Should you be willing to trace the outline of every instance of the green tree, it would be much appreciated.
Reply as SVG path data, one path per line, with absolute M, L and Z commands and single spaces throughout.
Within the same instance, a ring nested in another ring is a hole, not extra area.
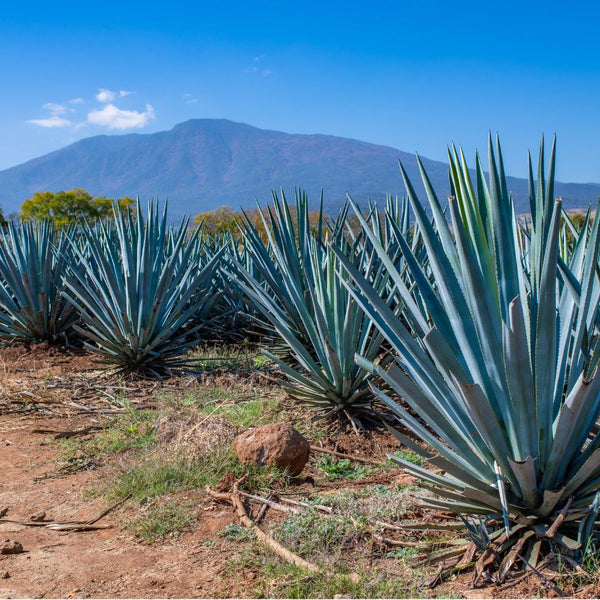
M 237 221 L 241 215 L 228 206 L 222 206 L 214 210 L 198 214 L 193 219 L 193 224 L 198 225 L 202 223 L 204 232 L 213 236 L 229 232 L 236 234 L 238 230 Z
M 22 221 L 26 222 L 46 220 L 51 220 L 59 227 L 64 227 L 74 223 L 83 218 L 90 221 L 109 219 L 113 216 L 112 208 L 115 201 L 102 195 L 95 198 L 85 190 L 81 188 L 75 188 L 69 191 L 49 192 L 38 192 L 33 194 L 32 198 L 28 199 L 22 204 L 19 216 Z M 136 201 L 128 196 L 116 200 L 124 211 L 132 210 Z
M 212 211 L 209 211 L 198 214 L 193 219 L 193 224 L 197 226 L 202 223 L 204 233 L 214 236 L 230 232 L 238 240 L 241 236 L 240 229 L 238 223 L 244 223 L 243 214 L 257 230 L 261 238 L 266 242 L 267 236 L 261 213 L 258 209 L 252 209 L 244 211 L 234 211 L 230 206 L 222 206 Z M 308 211 L 309 223 L 313 231 L 316 231 L 317 224 L 319 219 L 319 211 Z M 295 207 L 289 207 L 292 218 L 295 218 Z M 268 218 L 268 210 L 265 209 L 263 214 Z M 326 214 L 324 216 L 325 221 L 329 218 Z
M 7 225 L 7 221 L 3 213 L 1 205 L 0 206 L 0 228 L 3 227 L 5 227 Z

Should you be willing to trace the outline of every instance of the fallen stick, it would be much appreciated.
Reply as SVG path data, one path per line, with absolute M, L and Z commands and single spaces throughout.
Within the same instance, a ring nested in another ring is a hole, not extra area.
M 84 435 L 102 430 L 102 428 L 97 426 L 90 426 L 82 429 L 76 430 L 69 430 L 65 431 L 49 429 L 35 429 L 31 430 L 31 434 L 54 434 L 54 439 L 68 439 L 75 436 Z
M 384 464 L 380 461 L 375 461 L 364 457 L 351 455 L 327 449 L 312 445 L 310 447 L 311 451 L 319 452 L 335 456 L 341 458 L 350 460 L 356 462 L 360 462 L 368 464 L 380 465 Z
M 313 573 L 318 573 L 323 571 L 319 567 L 303 559 L 280 544 L 273 538 L 259 527 L 248 516 L 242 502 L 238 488 L 239 482 L 235 482 L 232 493 L 221 493 L 213 491 L 209 486 L 205 488 L 208 494 L 213 498 L 225 501 L 232 504 L 241 523 L 246 527 L 253 530 L 259 539 L 279 556 L 294 565 Z
M 113 525 L 98 525 L 76 522 L 47 522 L 49 521 L 33 522 L 22 521 L 7 519 L 0 519 L 0 523 L 7 523 L 30 527 L 40 527 L 58 531 L 86 531 L 111 528 Z
M 297 509 L 283 505 L 270 499 L 247 493 L 242 491 L 238 491 L 239 494 L 244 497 L 261 503 L 281 512 L 284 512 L 294 514 L 298 514 L 300 511 Z
M 122 499 L 118 501 L 104 510 L 96 517 L 90 520 L 85 523 L 87 525 L 92 525 L 103 518 L 108 514 L 131 498 L 131 493 L 129 495 Z
M 256 524 L 259 524 L 262 520 L 269 506 L 269 505 L 265 503 L 260 505 L 260 507 L 254 520 Z M 272 496 L 272 492 L 270 492 L 268 498 L 267 496 L 267 500 L 271 500 Z
M 55 531 L 69 531 L 73 532 L 82 531 L 89 531 L 105 529 L 112 528 L 112 525 L 91 525 L 83 523 L 79 524 L 61 523 L 50 523 L 45 525 L 46 528 Z
M 254 523 L 248 516 L 241 500 L 238 490 L 238 482 L 234 483 L 231 499 L 241 523 L 248 528 L 252 528 L 259 539 L 281 557 L 298 567 L 313 573 L 318 573 L 322 571 L 319 567 L 307 561 L 289 550 L 280 544 L 273 538 Z
M 315 509 L 328 514 L 332 514 L 332 508 L 328 506 L 322 505 L 312 505 L 304 502 L 282 497 L 280 501 L 294 506 L 298 506 L 311 509 Z
M 569 597 L 561 588 L 548 578 L 541 572 L 537 569 L 528 563 L 528 561 L 519 554 L 518 557 L 524 564 L 525 568 L 530 570 L 543 581 L 551 587 L 555 593 L 562 597 Z
M 396 525 L 385 522 L 376 519 L 375 524 L 383 528 L 384 529 L 398 531 L 406 531 L 406 529 L 401 526 Z
M 423 548 L 427 547 L 422 544 L 416 542 L 412 542 L 396 540 L 380 535 L 381 534 L 372 533 L 373 538 L 386 544 L 386 545 L 402 547 L 419 548 Z

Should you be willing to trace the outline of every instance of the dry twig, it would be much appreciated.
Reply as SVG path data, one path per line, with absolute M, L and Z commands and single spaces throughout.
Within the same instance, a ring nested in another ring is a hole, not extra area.
M 208 485 L 206 488 L 207 493 L 213 498 L 226 501 L 232 504 L 241 523 L 248 528 L 252 528 L 259 539 L 279 556 L 288 562 L 313 573 L 322 572 L 319 567 L 303 559 L 280 544 L 273 538 L 259 527 L 248 516 L 242 502 L 238 488 L 239 482 L 235 482 L 232 493 L 222 493 L 214 492 Z
M 360 463 L 379 465 L 384 464 L 380 461 L 376 461 L 360 456 L 351 455 L 327 449 L 317 446 L 311 445 L 309 450 L 335 456 L 339 458 L 346 459 L 356 462 L 362 462 Z

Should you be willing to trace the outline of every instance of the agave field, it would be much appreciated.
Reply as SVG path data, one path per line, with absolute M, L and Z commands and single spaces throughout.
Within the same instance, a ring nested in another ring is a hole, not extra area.
M 402 169 L 407 197 L 361 206 L 350 197 L 338 215 L 310 221 L 308 198 L 298 190 L 292 203 L 276 193 L 270 206 L 259 211 L 264 231 L 248 218 L 238 220 L 239 235 L 208 236 L 187 221 L 172 226 L 166 210 L 154 205 L 123 214 L 116 206 L 113 219 L 59 230 L 50 223 L 9 223 L 0 235 L 0 343 L 5 346 L 36 342 L 67 346 L 83 343 L 110 372 L 133 377 L 164 379 L 199 368 L 190 361 L 190 349 L 207 341 L 259 340 L 263 354 L 279 368 L 285 390 L 309 418 L 352 429 L 357 434 L 383 423 L 397 439 L 401 455 L 390 457 L 419 481 L 423 508 L 456 516 L 439 528 L 462 531 L 461 541 L 435 552 L 442 574 L 466 567 L 501 582 L 513 567 L 534 571 L 550 552 L 578 566 L 597 551 L 600 518 L 600 261 L 600 223 L 590 208 L 582 223 L 575 225 L 554 195 L 554 145 L 546 162 L 542 140 L 536 173 L 530 161 L 530 215 L 516 215 L 507 183 L 499 144 L 490 140 L 486 173 L 478 156 L 472 168 L 454 146 L 449 153 L 450 196 L 447 203 L 438 198 L 421 164 L 424 199 Z M 436 530 L 436 523 L 410 524 L 413 529 Z

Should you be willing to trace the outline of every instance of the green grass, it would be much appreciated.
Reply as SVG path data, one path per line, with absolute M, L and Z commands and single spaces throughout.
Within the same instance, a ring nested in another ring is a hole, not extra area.
M 222 446 L 209 455 L 198 460 L 186 460 L 176 455 L 155 456 L 145 461 L 137 462 L 129 465 L 105 486 L 104 493 L 109 499 L 116 500 L 130 496 L 138 499 L 151 498 L 188 490 L 204 488 L 206 485 L 213 486 L 221 480 L 227 472 L 232 472 L 237 479 L 246 476 L 243 488 L 257 491 L 271 488 L 276 485 L 285 485 L 288 474 L 274 466 L 262 469 L 255 467 L 244 467 L 239 461 L 232 450 Z
M 102 464 L 105 457 L 111 455 L 129 453 L 142 453 L 153 447 L 156 442 L 156 413 L 152 411 L 139 411 L 131 409 L 124 414 L 109 418 L 104 421 L 102 430 L 94 435 L 58 440 L 61 449 L 59 461 L 60 465 L 59 473 L 65 474 L 96 467 Z
M 350 547 L 358 544 L 362 545 L 367 543 L 366 532 L 363 526 L 357 527 L 348 517 L 336 515 L 329 516 L 316 511 L 304 511 L 298 514 L 293 515 L 280 524 L 274 527 L 273 532 L 274 537 L 285 546 L 304 557 L 313 560 L 317 558 L 328 561 L 335 561 L 343 548 Z
M 351 571 L 345 570 L 338 565 L 333 569 L 325 569 L 322 573 L 312 574 L 270 555 L 265 554 L 264 548 L 256 543 L 244 549 L 241 554 L 229 561 L 225 572 L 230 576 L 235 576 L 243 570 L 254 570 L 259 578 L 247 591 L 249 597 L 264 598 L 332 598 L 337 595 L 353 598 L 416 598 L 421 596 L 416 586 L 416 580 L 405 573 L 391 573 L 365 566 Z
M 231 541 L 239 542 L 244 541 L 257 539 L 255 535 L 251 528 L 250 529 L 239 524 L 231 523 L 218 533 L 219 536 Z
M 423 457 L 416 453 L 410 450 L 399 450 L 393 453 L 393 455 L 400 459 L 410 462 L 419 466 L 427 466 L 427 460 Z M 390 459 L 385 462 L 389 467 L 398 468 L 399 464 Z
M 370 467 L 345 459 L 335 459 L 329 456 L 322 456 L 314 465 L 319 468 L 331 479 L 350 479 L 359 480 L 368 477 L 374 470 Z
M 187 503 L 181 504 L 172 500 L 150 502 L 137 516 L 129 520 L 127 527 L 128 531 L 141 540 L 150 543 L 159 541 L 189 528 L 197 520 L 197 514 L 194 505 Z
M 264 371 L 273 365 L 272 361 L 263 355 L 257 347 L 246 342 L 238 345 L 223 345 L 205 346 L 195 349 L 188 355 L 191 362 L 191 367 L 208 373 L 225 371 L 229 373 L 248 373 L 258 371 Z
M 179 413 L 184 410 L 208 415 L 221 416 L 240 428 L 263 425 L 272 422 L 278 418 L 279 400 L 283 394 L 280 390 L 261 386 L 241 384 L 231 385 L 224 384 L 211 386 L 201 386 L 189 391 L 182 397 L 171 394 L 166 395 L 162 398 L 168 411 Z
M 314 497 L 306 502 L 313 505 L 318 504 L 329 506 L 334 510 L 330 515 L 317 510 L 309 510 L 293 515 L 273 528 L 273 534 L 276 539 L 308 560 L 338 563 L 346 561 L 345 550 L 349 548 L 360 547 L 366 550 L 372 547 L 374 533 L 379 532 L 379 528 L 376 524 L 376 520 L 399 522 L 415 508 L 415 502 L 404 487 L 378 485 L 355 491 L 338 492 L 331 495 Z
M 415 558 L 419 553 L 419 549 L 412 547 L 402 547 L 395 550 L 386 553 L 386 557 L 390 558 L 394 558 L 403 561 L 409 561 Z

